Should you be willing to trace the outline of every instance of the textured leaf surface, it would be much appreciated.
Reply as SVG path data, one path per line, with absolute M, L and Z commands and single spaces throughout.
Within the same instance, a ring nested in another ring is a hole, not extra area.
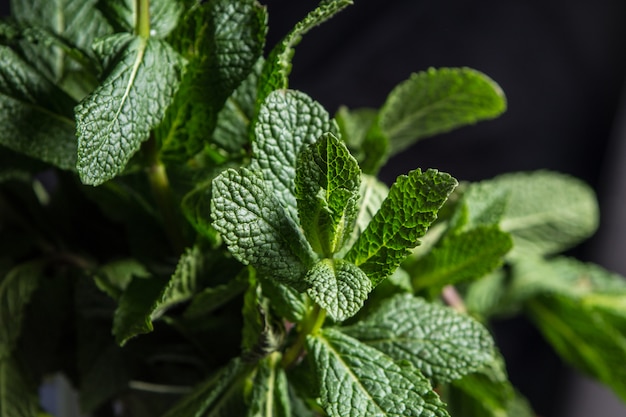
M 293 219 L 297 219 L 297 207 L 294 182 L 296 175 L 297 156 L 304 146 L 313 143 L 326 132 L 336 132 L 337 128 L 324 108 L 305 94 L 298 91 L 286 90 L 279 90 L 269 95 L 259 110 L 258 118 L 255 128 L 255 140 L 253 144 L 253 154 L 252 167 L 260 169 L 263 173 L 265 180 L 271 184 L 281 204 L 287 208 L 288 212 Z
M 494 358 L 494 342 L 486 328 L 469 316 L 460 314 L 449 308 L 429 303 L 422 299 L 416 298 L 409 294 L 399 294 L 385 301 L 364 319 L 353 325 L 340 330 L 385 353 L 397 361 L 408 360 L 426 376 L 440 382 L 447 382 L 461 377 L 479 369 Z
M 399 417 L 421 417 L 448 416 L 443 404 L 426 379 L 409 364 L 397 364 L 385 354 L 333 329 L 328 329 L 314 338 L 309 336 L 307 340 L 309 352 L 313 355 L 317 376 L 320 386 L 320 398 L 322 406 L 330 417 L 384 417 L 388 416 Z
M 296 323 L 301 321 L 307 312 L 308 306 L 310 302 L 306 294 L 299 291 L 290 286 L 279 283 L 270 279 L 261 280 L 263 294 L 272 300 L 272 309 L 280 316 L 285 318 L 291 322 Z
M 275 354 L 260 361 L 257 366 L 257 371 L 253 381 L 250 403 L 246 417 L 291 417 L 291 409 L 286 375 L 284 370 L 280 365 L 280 355 Z
M 76 142 L 72 117 L 73 100 L 20 58 L 17 53 L 4 46 L 0 46 L 0 110 L 0 123 L 3 127 L 0 133 L 0 144 L 13 150 L 44 161 L 64 169 L 74 169 L 76 158 Z
M 295 190 L 300 223 L 308 240 L 315 251 L 329 257 L 342 247 L 346 237 L 351 233 L 356 219 L 361 173 L 357 162 L 350 154 L 347 148 L 330 133 L 324 135 L 314 143 L 304 148 L 299 154 L 296 167 Z
M 118 32 L 133 32 L 140 12 L 138 2 L 134 0 L 96 0 L 97 7 L 107 18 L 111 25 L 115 27 Z M 182 11 L 182 3 L 178 0 L 151 0 L 149 3 L 149 12 L 151 36 L 162 38 L 166 37 L 175 27 Z
M 45 264 L 40 261 L 32 261 L 14 267 L 4 276 L 0 282 L 0 321 L 2 324 L 0 327 L 0 360 L 9 356 L 14 347 L 17 340 L 20 335 L 25 309 L 34 291 L 37 289 L 40 277 Z
M 422 171 L 418 169 L 398 178 L 391 188 L 387 197 L 383 202 L 380 209 L 345 257 L 349 261 L 354 263 L 362 269 L 372 281 L 374 286 L 391 274 L 399 265 L 402 260 L 409 254 L 410 250 L 419 244 L 419 240 L 425 233 L 432 222 L 436 219 L 438 211 L 457 184 L 456 180 L 448 174 L 439 172 L 435 170 Z
M 265 9 L 253 0 L 240 0 L 235 8 L 230 0 L 219 0 L 205 3 L 190 9 L 177 32 L 177 43 L 178 49 L 188 61 L 185 75 L 172 105 L 167 112 L 164 125 L 157 131 L 162 145 L 161 151 L 164 158 L 186 160 L 201 150 L 209 141 L 218 119 L 218 113 L 227 99 L 248 75 L 262 52 L 265 37 L 267 16 Z
M 286 213 L 273 192 L 265 183 L 261 177 L 252 171 L 243 168 L 239 171 L 229 169 L 213 180 L 212 214 L 215 228 L 219 231 L 235 257 L 245 264 L 251 264 L 262 273 L 280 282 L 301 286 L 300 281 L 313 261 L 314 255 L 308 243 L 293 220 Z
M 446 132 L 464 125 L 471 124 L 481 120 L 490 119 L 499 115 L 507 108 L 503 92 L 495 82 L 480 72 L 466 68 L 449 68 L 435 69 L 431 68 L 427 71 L 414 74 L 407 80 L 399 85 L 390 93 L 380 111 L 380 127 L 390 140 L 392 155 L 406 148 L 419 139 Z
M 100 86 L 76 107 L 76 115 L 78 142 L 78 162 L 77 166 L 81 179 L 85 184 L 98 185 L 112 178 L 121 172 L 130 158 L 139 148 L 142 142 L 148 139 L 150 130 L 159 124 L 178 86 L 183 64 L 181 57 L 165 42 L 154 39 L 147 40 L 127 34 L 119 34 L 105 38 L 94 46 L 105 62 L 106 78 Z
M 534 172 L 507 174 L 497 177 L 482 185 L 494 195 L 503 192 L 508 194 L 508 203 L 500 224 L 503 231 L 510 232 L 514 239 L 514 248 L 510 256 L 534 254 L 553 254 L 569 248 L 588 237 L 596 230 L 598 223 L 598 207 L 594 192 L 591 188 L 579 180 L 566 175 L 547 171 L 538 171 Z
M 477 279 L 490 272 L 502 264 L 505 255 L 512 247 L 512 240 L 509 234 L 501 231 L 496 227 L 480 227 L 465 232 L 444 237 L 442 241 L 410 268 L 409 272 L 413 278 L 414 288 L 442 288 L 446 285 Z
M 193 391 L 185 396 L 174 405 L 163 417 L 213 417 L 233 415 L 228 413 L 233 402 L 237 402 L 243 406 L 243 383 L 251 371 L 251 365 L 246 364 L 237 358 L 230 361 L 227 365 L 205 381 L 196 386 Z
M 309 13 L 306 17 L 296 24 L 292 30 L 276 45 L 270 53 L 262 73 L 260 82 L 259 99 L 262 102 L 271 92 L 275 90 L 288 88 L 288 79 L 292 65 L 291 61 L 295 51 L 295 47 L 307 32 L 330 18 L 353 2 L 350 0 L 329 0 L 320 3 L 318 7 Z
M 36 389 L 28 384 L 23 373 L 20 370 L 15 360 L 11 358 L 0 358 L 0 415 L 4 417 L 39 417 L 39 403 Z
M 308 285 L 307 294 L 323 308 L 324 308 L 333 320 L 342 321 L 356 314 L 362 306 L 372 288 L 371 282 L 364 272 L 354 265 L 339 259 L 324 259 L 312 267 L 305 279 Z

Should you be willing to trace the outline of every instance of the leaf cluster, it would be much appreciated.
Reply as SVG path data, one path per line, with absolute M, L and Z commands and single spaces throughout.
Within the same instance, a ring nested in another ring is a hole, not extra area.
M 0 23 L 0 224 L 0 416 L 44 416 L 36 389 L 48 374 L 63 373 L 77 390 L 82 411 L 96 415 L 150 416 L 338 416 L 533 416 L 532 409 L 507 379 L 506 367 L 488 327 L 492 319 L 517 313 L 528 314 L 565 360 L 612 387 L 624 399 L 626 285 L 622 278 L 598 267 L 558 255 L 593 234 L 598 222 L 597 203 L 590 188 L 572 177 L 552 172 L 511 173 L 473 184 L 459 182 L 449 174 L 431 168 L 411 170 L 388 187 L 375 176 L 388 159 L 419 140 L 500 115 L 507 108 L 503 92 L 489 76 L 468 68 L 433 68 L 416 73 L 393 89 L 379 109 L 339 109 L 334 116 L 304 92 L 288 89 L 291 61 L 301 37 L 352 3 L 347 0 L 324 0 L 275 45 L 266 45 L 267 9 L 254 0 L 11 0 L 12 17 Z

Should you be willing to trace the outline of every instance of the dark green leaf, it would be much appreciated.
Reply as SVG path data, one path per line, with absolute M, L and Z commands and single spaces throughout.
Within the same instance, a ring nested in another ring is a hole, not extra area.
M 27 382 L 24 375 L 20 370 L 16 362 L 11 358 L 0 358 L 0 415 L 4 417 L 39 417 L 39 403 L 36 388 Z
M 138 14 L 141 13 L 137 0 L 96 0 L 97 6 L 117 32 L 124 32 L 133 33 L 138 19 Z M 150 31 L 150 35 L 159 38 L 164 38 L 176 27 L 179 17 L 183 10 L 183 5 L 181 0 L 149 0 Z
M 270 279 L 261 279 L 262 291 L 271 301 L 271 307 L 278 315 L 285 318 L 293 323 L 300 322 L 304 317 L 308 309 L 309 300 L 305 293 L 302 293 L 290 286 L 284 285 Z
M 431 387 L 427 379 L 408 363 L 398 364 L 384 354 L 336 330 L 326 329 L 320 335 L 307 337 L 308 350 L 314 359 L 317 377 L 320 385 L 320 401 L 327 414 L 331 417 L 350 417 L 381 416 L 398 417 L 403 416 L 422 417 L 448 416 L 444 405 Z
M 243 404 L 243 386 L 245 381 L 253 369 L 252 365 L 246 364 L 237 358 L 232 360 L 223 368 L 217 372 L 205 381 L 199 384 L 191 393 L 186 395 L 171 408 L 163 417 L 227 417 L 237 414 L 229 414 L 229 409 L 234 402 L 239 404 L 239 409 Z
M 24 316 L 25 309 L 28 304 L 33 293 L 37 288 L 45 263 L 40 260 L 35 260 L 15 266 L 4 276 L 0 282 L 0 321 L 2 324 L 0 327 L 0 360 L 9 357 L 21 332 L 22 321 Z
M 254 155 L 251 167 L 262 170 L 264 179 L 272 185 L 276 196 L 282 205 L 287 208 L 289 214 L 295 221 L 297 217 L 297 205 L 295 195 L 295 184 L 297 157 L 304 146 L 313 143 L 325 133 L 338 131 L 336 126 L 322 106 L 303 93 L 291 90 L 279 90 L 269 95 L 260 108 L 257 122 L 255 126 L 255 140 L 253 144 L 253 151 Z
M 418 169 L 406 175 L 400 176 L 392 186 L 387 197 L 383 202 L 380 209 L 372 219 L 370 223 L 344 258 L 360 267 L 368 276 L 375 286 L 393 272 L 410 252 L 410 250 L 419 244 L 419 240 L 425 233 L 430 225 L 437 217 L 437 212 L 457 184 L 456 180 L 449 175 L 435 170 L 429 170 L 423 173 Z
M 288 79 L 292 66 L 291 61 L 295 52 L 295 46 L 300 42 L 302 38 L 308 31 L 324 22 L 349 5 L 352 4 L 352 0 L 327 0 L 320 2 L 318 7 L 309 13 L 306 17 L 296 24 L 292 30 L 272 49 L 266 62 L 260 79 L 258 99 L 261 103 L 272 91 L 288 88 Z
M 185 318 L 190 319 L 195 319 L 207 316 L 245 291 L 248 285 L 247 280 L 244 280 L 242 275 L 239 275 L 233 279 L 230 279 L 227 283 L 213 287 L 206 288 L 199 292 L 193 297 L 189 306 L 184 313 Z
M 134 259 L 122 259 L 110 262 L 98 268 L 94 276 L 95 283 L 100 289 L 104 291 L 113 298 L 117 300 L 125 290 L 134 277 L 143 278 L 148 278 L 150 275 L 145 266 Z
M 218 114 L 231 94 L 250 74 L 262 51 L 265 38 L 267 16 L 265 9 L 253 0 L 240 0 L 234 8 L 230 0 L 218 0 L 204 3 L 191 8 L 174 37 L 180 53 L 189 60 L 184 77 L 173 104 L 168 110 L 164 123 L 157 131 L 157 136 L 161 141 L 162 154 L 165 159 L 186 160 L 201 150 L 211 139 L 211 133 L 215 127 L 218 119 Z
M 457 379 L 481 368 L 494 359 L 494 341 L 486 328 L 470 317 L 456 312 L 450 308 L 432 304 L 408 294 L 399 294 L 383 302 L 364 319 L 340 330 L 385 353 L 397 361 L 406 360 L 410 362 L 426 376 L 440 382 L 445 382 Z
M 433 249 L 411 266 L 408 271 L 413 278 L 413 284 L 416 289 L 428 288 L 439 289 L 447 285 L 478 279 L 501 265 L 505 255 L 513 246 L 510 234 L 500 231 L 497 227 L 478 227 L 465 232 L 445 236 Z
M 152 314 L 156 309 L 167 285 L 167 281 L 154 277 L 149 278 L 135 278 L 128 286 L 120 298 L 119 303 L 113 319 L 113 333 L 118 344 L 122 346 L 130 339 L 140 334 L 150 333 L 153 329 L 152 320 Z
M 76 142 L 72 117 L 73 100 L 20 58 L 16 53 L 7 47 L 0 45 L 0 109 L 0 123 L 3 127 L 0 137 L 0 144 L 13 150 L 55 165 L 63 169 L 73 169 L 76 161 Z
M 380 111 L 380 126 L 382 131 L 390 140 L 391 154 L 398 153 L 420 139 L 449 131 L 461 126 L 496 117 L 506 109 L 506 103 L 503 92 L 495 82 L 480 72 L 466 68 L 448 68 L 436 69 L 432 68 L 427 71 L 414 74 L 407 80 L 400 84 L 390 93 Z
M 212 214 L 215 228 L 219 231 L 235 257 L 245 264 L 251 264 L 262 273 L 278 281 L 298 287 L 302 285 L 300 281 L 313 261 L 314 254 L 297 226 L 285 212 L 272 191 L 255 172 L 243 168 L 238 171 L 230 169 L 225 171 L 213 181 Z
M 308 240 L 315 251 L 322 255 L 329 257 L 341 248 L 344 242 L 353 230 L 356 219 L 361 175 L 359 167 L 357 163 L 343 144 L 329 133 L 322 136 L 314 143 L 304 148 L 299 154 L 296 167 L 295 190 L 300 223 Z
M 362 306 L 372 288 L 371 281 L 359 268 L 352 264 L 339 259 L 323 259 L 312 267 L 305 277 L 308 287 L 307 292 L 311 298 L 327 311 L 330 317 L 336 321 L 342 321 L 356 314 Z
M 121 173 L 132 156 L 139 150 L 141 143 L 148 139 L 150 131 L 159 124 L 179 84 L 183 63 L 181 57 L 165 42 L 154 39 L 146 39 L 128 34 L 118 34 L 100 40 L 95 46 L 98 53 L 104 60 L 104 65 L 107 76 L 103 83 L 76 107 L 76 113 L 78 144 L 78 161 L 77 168 L 84 184 L 99 185 Z

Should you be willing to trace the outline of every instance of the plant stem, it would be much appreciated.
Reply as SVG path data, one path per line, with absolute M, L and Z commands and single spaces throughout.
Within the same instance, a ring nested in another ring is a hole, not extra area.
M 135 26 L 135 33 L 145 39 L 148 39 L 150 36 L 150 15 L 149 10 L 150 0 L 136 0 L 136 10 L 137 12 Z
M 326 317 L 326 311 L 317 304 L 316 303 L 308 316 L 302 321 L 301 330 L 295 343 L 286 350 L 282 360 L 282 366 L 286 369 L 292 366 L 301 356 L 306 342 L 306 338 L 308 335 L 317 333 L 321 329 Z
M 152 137 L 144 144 L 149 163 L 146 171 L 155 201 L 162 217 L 165 231 L 168 236 L 173 250 L 177 253 L 182 253 L 186 245 L 179 220 L 178 213 L 170 186 L 168 176 L 165 167 L 159 159 L 154 138 Z
M 443 288 L 442 295 L 444 302 L 458 312 L 463 314 L 467 313 L 467 309 L 464 302 L 462 298 L 454 286 L 448 285 Z

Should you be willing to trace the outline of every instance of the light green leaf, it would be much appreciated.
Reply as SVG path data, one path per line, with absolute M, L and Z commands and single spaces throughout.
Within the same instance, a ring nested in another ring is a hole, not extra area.
M 315 143 L 304 148 L 299 154 L 296 167 L 295 190 L 300 223 L 309 242 L 317 253 L 329 257 L 342 247 L 345 240 L 352 231 L 356 220 L 360 183 L 360 170 L 358 164 L 343 144 L 331 134 L 323 134 Z
M 305 278 L 308 285 L 307 294 L 324 309 L 334 321 L 342 321 L 356 314 L 362 306 L 372 288 L 369 278 L 357 267 L 340 259 L 323 259 L 310 269 Z
M 161 143 L 161 152 L 165 160 L 180 160 L 185 161 L 197 153 L 212 140 L 210 135 L 217 123 L 219 111 L 233 92 L 251 72 L 263 49 L 266 30 L 267 11 L 254 0 L 240 0 L 235 8 L 230 0 L 219 0 L 204 3 L 190 9 L 173 37 L 178 50 L 188 61 L 185 75 L 172 105 L 168 110 L 163 124 L 157 131 L 157 136 Z M 247 131 L 244 139 L 248 138 Z
M 229 168 L 213 180 L 213 195 L 211 203 L 211 214 L 214 220 L 214 227 L 221 233 L 231 252 L 237 259 L 245 264 L 251 264 L 260 272 L 277 281 L 299 287 L 303 285 L 301 281 L 315 257 L 308 243 L 293 220 L 286 213 L 273 192 L 256 172 L 243 168 L 239 172 Z
M 493 194 L 508 193 L 508 203 L 500 223 L 501 229 L 512 234 L 514 241 L 514 248 L 510 256 L 514 257 L 534 254 L 545 255 L 557 253 L 569 248 L 590 236 L 597 228 L 599 215 L 597 202 L 593 190 L 581 181 L 570 176 L 548 171 L 536 171 L 536 172 L 504 174 L 484 183 L 485 191 Z
M 258 99 L 261 103 L 272 91 L 288 88 L 288 79 L 292 66 L 291 62 L 295 51 L 295 47 L 301 40 L 304 35 L 313 28 L 321 24 L 352 3 L 352 0 L 327 0 L 320 2 L 318 7 L 309 13 L 306 17 L 296 24 L 288 34 L 272 49 L 264 66 L 259 85 L 259 90 Z
M 235 358 L 209 378 L 195 387 L 193 391 L 185 396 L 164 414 L 163 417 L 224 417 L 242 414 L 228 414 L 232 411 L 231 407 L 243 408 L 243 385 L 253 368 L 251 364 L 244 363 L 239 358 Z
M 341 328 L 343 332 L 383 352 L 396 361 L 406 360 L 410 362 L 426 376 L 440 382 L 446 382 L 460 378 L 481 368 L 494 359 L 494 342 L 488 330 L 478 322 L 468 316 L 456 312 L 450 308 L 432 304 L 408 294 L 399 294 L 383 302 L 364 319 L 353 325 Z
M 509 192 L 505 189 L 497 189 L 491 185 L 489 181 L 481 181 L 483 182 L 471 183 L 463 194 L 461 202 L 459 206 L 461 213 L 457 213 L 457 224 L 453 225 L 461 230 L 467 230 L 481 226 L 489 226 L 498 225 L 505 214 L 507 206 L 509 202 Z
M 390 139 L 391 154 L 396 154 L 420 139 L 449 131 L 462 126 L 480 121 L 497 117 L 506 109 L 506 102 L 503 92 L 495 82 L 480 72 L 467 68 L 448 68 L 436 69 L 432 68 L 427 71 L 414 74 L 407 80 L 395 87 L 386 100 L 379 113 L 380 130 Z
M 156 277 L 146 278 L 133 279 L 119 299 L 118 305 L 113 318 L 113 325 L 112 332 L 116 339 L 117 343 L 121 346 L 125 345 L 128 340 L 140 334 L 150 333 L 153 329 L 152 319 L 151 315 L 156 309 L 167 285 L 167 281 Z
M 508 280 L 506 272 L 502 269 L 498 269 L 491 273 L 470 284 L 465 292 L 464 297 L 465 304 L 468 312 L 475 316 L 485 318 L 485 319 L 503 312 L 508 312 L 516 309 L 520 306 L 504 302 L 507 289 L 507 284 Z
M 456 180 L 448 174 L 429 169 L 423 173 L 418 168 L 407 175 L 400 176 L 392 186 L 387 197 L 383 202 L 380 209 L 344 258 L 360 267 L 368 276 L 375 286 L 393 272 L 410 252 L 410 250 L 419 244 L 419 240 L 425 233 L 430 225 L 437 217 L 437 212 L 457 184 Z
M 371 220 L 381 207 L 382 203 L 388 195 L 389 189 L 385 184 L 373 176 L 362 174 L 361 179 L 359 193 L 360 194 L 359 201 L 357 205 L 358 209 L 354 226 L 342 249 L 338 254 L 339 257 L 343 256 L 354 244 L 369 224 Z
M 378 171 L 380 167 L 385 161 L 388 155 L 389 141 L 378 125 L 378 114 L 377 110 L 368 108 L 358 109 L 351 111 L 346 106 L 341 106 L 335 116 L 342 137 L 351 153 L 355 157 L 364 173 L 375 175 Z
M 20 370 L 16 361 L 12 358 L 0 358 L 0 415 L 4 417 L 39 417 L 39 403 L 36 388 L 32 386 L 26 381 L 25 376 Z
M 0 321 L 2 324 L 0 327 L 0 362 L 5 358 L 9 357 L 21 333 L 21 328 L 25 310 L 33 293 L 38 287 L 40 277 L 45 266 L 45 262 L 39 260 L 35 260 L 18 265 L 9 270 L 0 282 Z
M 119 34 L 102 39 L 94 46 L 103 60 L 107 77 L 99 87 L 76 107 L 76 115 L 78 142 L 78 161 L 77 166 L 81 179 L 85 184 L 98 185 L 121 173 L 129 160 L 139 149 L 142 142 L 148 139 L 150 130 L 159 124 L 179 84 L 183 63 L 182 58 L 165 42 L 154 39 L 146 39 L 128 34 Z
M 313 143 L 326 132 L 336 132 L 337 128 L 323 107 L 302 92 L 290 90 L 282 90 L 271 93 L 263 103 L 259 111 L 258 118 L 255 128 L 255 140 L 253 144 L 253 158 L 251 166 L 262 171 L 264 179 L 271 184 L 278 199 L 287 210 L 292 219 L 297 220 L 297 207 L 294 182 L 296 175 L 297 156 L 305 145 Z
M 0 133 L 0 144 L 20 153 L 45 161 L 63 169 L 73 169 L 76 161 L 76 142 L 72 117 L 73 100 L 20 58 L 17 53 L 5 46 L 0 46 L 0 110 L 0 123 L 3 127 Z
M 250 403 L 246 417 L 291 417 L 291 408 L 287 380 L 285 372 L 280 363 L 280 356 L 277 352 L 258 362 L 256 374 L 253 380 Z
M 413 279 L 414 289 L 428 288 L 439 289 L 447 285 L 478 279 L 500 266 L 503 262 L 505 254 L 512 248 L 513 243 L 510 235 L 493 227 L 478 227 L 459 234 L 446 235 L 432 250 L 418 260 L 415 264 L 410 266 L 408 270 Z
M 320 387 L 320 400 L 323 408 L 330 417 L 393 417 L 421 417 L 448 416 L 443 404 L 426 379 L 408 363 L 398 364 L 381 352 L 364 344 L 336 330 L 327 329 L 315 337 L 311 336 L 307 338 L 308 349 L 313 358 Z

